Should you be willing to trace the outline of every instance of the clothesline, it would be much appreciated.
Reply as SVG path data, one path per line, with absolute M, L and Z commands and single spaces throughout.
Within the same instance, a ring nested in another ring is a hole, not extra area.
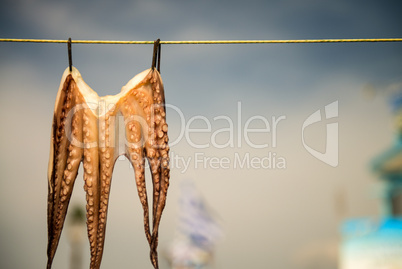
M 373 38 L 371 39 L 307 39 L 285 40 L 199 40 L 177 41 L 160 41 L 160 44 L 262 44 L 295 43 L 348 43 L 371 42 L 402 42 L 402 38 Z M 155 41 L 130 41 L 108 40 L 72 40 L 71 43 L 80 44 L 153 44 Z M 4 38 L 0 38 L 0 42 L 15 42 L 38 43 L 68 43 L 68 40 L 44 39 L 20 39 Z

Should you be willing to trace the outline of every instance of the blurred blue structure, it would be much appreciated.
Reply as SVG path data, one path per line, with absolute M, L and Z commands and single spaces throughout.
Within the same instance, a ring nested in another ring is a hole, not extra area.
M 391 148 L 388 149 L 373 160 L 372 165 L 374 172 L 383 180 L 384 186 L 382 193 L 382 211 L 381 213 L 383 218 L 389 218 L 402 217 L 402 90 L 391 97 L 390 104 L 392 109 L 396 115 L 396 138 L 394 143 Z
M 221 238 L 222 232 L 220 227 L 210 209 L 192 181 L 185 179 L 181 186 L 181 194 L 179 200 L 179 214 L 177 234 L 175 240 L 172 244 L 168 252 L 168 258 L 173 269 L 201 269 L 206 267 L 212 262 L 217 241 Z
M 402 107 L 402 92 L 397 92 L 399 93 L 394 94 L 392 98 L 390 100 L 390 105 L 393 111 L 398 113 L 399 111 Z
M 384 187 L 382 193 L 382 201 L 381 205 L 382 209 L 382 216 L 385 218 L 402 217 L 402 135 L 401 131 L 397 133 L 397 138 L 393 146 L 374 160 L 373 165 L 374 170 L 380 177 L 384 182 Z
M 382 181 L 383 187 L 380 191 L 381 203 L 381 214 L 380 218 L 347 220 L 343 223 L 342 230 L 342 237 L 343 241 L 341 246 L 340 261 L 340 269 L 346 269 L 363 268 L 367 269 L 386 268 L 402 268 L 402 93 L 398 93 L 391 101 L 391 106 L 396 115 L 396 123 L 397 129 L 395 143 L 387 150 L 374 159 L 372 163 L 372 168 Z

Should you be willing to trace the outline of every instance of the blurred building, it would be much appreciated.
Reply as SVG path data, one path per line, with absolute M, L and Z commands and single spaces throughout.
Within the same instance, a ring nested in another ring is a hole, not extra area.
M 342 227 L 342 241 L 340 253 L 340 269 L 354 269 L 358 268 L 371 269 L 393 269 L 402 268 L 402 119 L 402 96 L 393 99 L 393 106 L 396 112 L 397 126 L 396 138 L 393 146 L 374 159 L 372 166 L 373 170 L 378 176 L 381 181 L 382 186 L 380 190 L 381 204 L 381 216 L 378 218 L 372 218 L 349 220 L 345 222 Z

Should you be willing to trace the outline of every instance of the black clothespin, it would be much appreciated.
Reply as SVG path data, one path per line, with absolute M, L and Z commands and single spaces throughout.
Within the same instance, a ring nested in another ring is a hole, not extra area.
M 154 41 L 153 56 L 152 65 L 152 69 L 156 69 L 155 68 L 157 65 L 157 70 L 160 74 L 160 62 L 161 48 L 160 39 L 158 39 Z
M 72 72 L 72 57 L 71 42 L 71 38 L 69 38 L 67 43 L 68 51 L 69 67 L 69 71 Z

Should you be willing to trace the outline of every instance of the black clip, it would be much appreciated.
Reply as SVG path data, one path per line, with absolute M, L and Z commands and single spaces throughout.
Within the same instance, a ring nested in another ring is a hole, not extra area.
M 72 72 L 72 57 L 71 42 L 71 38 L 69 38 L 67 44 L 68 48 L 68 52 L 69 66 L 69 71 Z
M 152 69 L 156 69 L 155 68 L 157 64 L 157 70 L 160 74 L 160 62 L 161 48 L 160 39 L 158 39 L 154 41 L 153 56 L 152 65 Z

